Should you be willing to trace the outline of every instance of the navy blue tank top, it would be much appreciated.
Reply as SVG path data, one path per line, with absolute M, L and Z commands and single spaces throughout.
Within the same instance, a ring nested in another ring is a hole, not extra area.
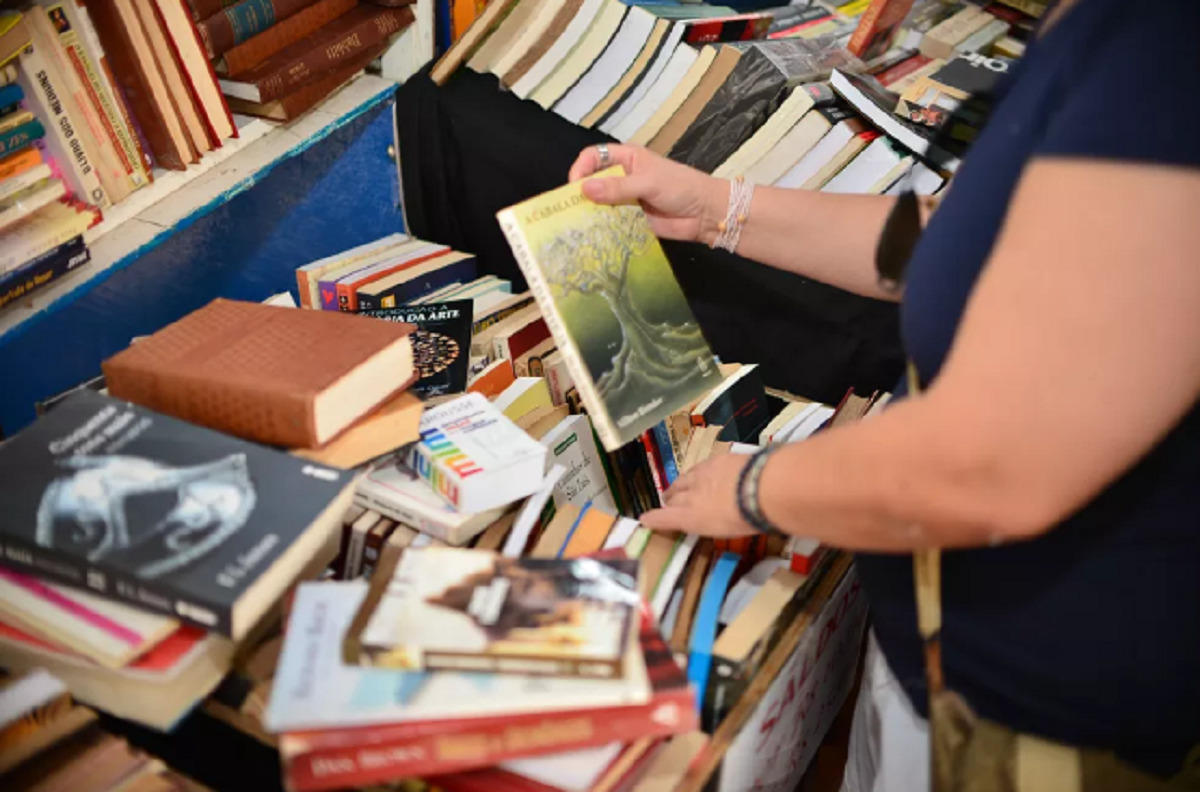
M 1173 774 L 1200 737 L 1200 407 L 1194 409 L 1146 458 L 1075 515 L 1035 541 L 996 548 L 948 552 L 943 555 L 944 665 L 948 685 L 965 697 L 981 716 L 1023 731 L 1074 744 L 1105 749 L 1154 773 Z M 1200 28 L 1200 0 L 1081 0 L 1027 52 L 1001 87 L 991 120 L 970 151 L 944 201 L 922 235 L 908 269 L 901 325 L 907 349 L 926 382 L 934 379 L 949 350 L 966 301 L 992 249 L 1023 167 L 1037 157 L 1072 157 L 1200 167 L 1200 75 L 1195 38 Z M 890 665 L 920 712 L 926 707 L 922 654 L 917 633 L 910 557 L 861 554 L 859 567 L 872 604 L 875 631 Z

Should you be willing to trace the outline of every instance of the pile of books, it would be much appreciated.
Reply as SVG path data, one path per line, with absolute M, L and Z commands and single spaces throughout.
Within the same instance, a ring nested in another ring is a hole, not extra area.
M 592 0 L 578 4 L 540 4 L 534 0 L 497 0 L 435 66 L 431 76 L 441 82 L 463 63 L 477 72 L 493 74 L 509 91 L 579 125 L 599 130 L 620 141 L 635 143 L 720 177 L 742 176 L 758 184 L 831 192 L 886 194 L 911 185 L 920 195 L 936 192 L 957 166 L 962 146 L 936 139 L 936 129 L 967 95 L 991 84 L 986 80 L 959 80 L 951 91 L 937 91 L 925 83 L 954 57 L 977 65 L 976 72 L 1001 73 L 1020 54 L 1036 19 L 1000 2 L 985 6 L 945 0 L 873 0 L 835 6 L 824 4 L 713 18 L 705 5 Z M 949 138 L 964 144 L 969 133 Z M 936 106 L 940 113 L 918 111 Z
M 205 792 L 205 788 L 168 767 L 162 761 L 133 748 L 121 738 L 105 732 L 94 711 L 73 703 L 64 683 L 41 669 L 21 676 L 10 676 L 0 673 L 0 773 L 7 789 L 71 790 L 75 792 L 114 792 L 131 789 L 188 792 Z
M 219 76 L 220 88 L 234 112 L 287 121 L 311 108 L 385 52 L 390 42 L 413 22 L 412 0 L 187 0 L 186 4 L 203 44 L 204 53 Z

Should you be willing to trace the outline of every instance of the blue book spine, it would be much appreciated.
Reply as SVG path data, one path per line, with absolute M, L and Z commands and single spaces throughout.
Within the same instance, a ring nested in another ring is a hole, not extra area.
M 90 253 L 83 242 L 82 237 L 77 237 L 8 272 L 0 274 L 0 308 L 58 279 L 67 273 L 87 263 L 90 259 Z
M 395 307 L 406 304 L 415 299 L 455 282 L 468 283 L 476 279 L 477 264 L 474 257 L 467 257 L 394 286 L 386 291 L 373 295 L 368 295 L 358 292 L 358 311 Z
M 0 135 L 0 157 L 6 156 L 23 149 L 34 141 L 43 137 L 45 133 L 42 123 L 35 118 L 17 126 L 11 130 Z
M 17 105 L 24 97 L 23 89 L 16 83 L 0 86 L 0 109 Z
M 737 553 L 726 552 L 716 561 L 703 590 L 689 641 L 689 654 L 687 670 L 688 680 L 694 687 L 698 712 L 703 714 L 705 697 L 708 687 L 708 679 L 712 664 L 712 653 L 718 629 L 719 615 L 731 581 L 740 561 L 740 557 Z
M 668 486 L 674 483 L 679 476 L 679 472 L 668 430 L 664 421 L 653 426 L 653 435 L 656 442 Z

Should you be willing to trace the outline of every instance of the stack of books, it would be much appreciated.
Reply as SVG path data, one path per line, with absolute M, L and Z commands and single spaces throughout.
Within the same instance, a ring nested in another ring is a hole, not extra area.
M 405 389 L 417 378 L 409 325 L 219 299 L 104 361 L 106 394 L 85 388 L 62 399 L 30 427 L 0 447 L 0 503 L 7 517 L 0 529 L 0 664 L 14 671 L 46 667 L 66 682 L 79 699 L 106 711 L 159 729 L 169 728 L 210 692 L 227 672 L 238 645 L 253 640 L 278 619 L 281 598 L 296 580 L 321 576 L 338 553 L 343 519 L 353 503 L 355 476 L 337 465 L 354 465 L 418 438 L 422 404 Z
M 162 761 L 133 748 L 122 739 L 105 732 L 94 712 L 86 707 L 74 704 L 64 683 L 42 669 L 20 676 L 0 675 L 0 772 L 8 789 L 72 790 L 76 792 L 116 792 L 120 790 L 179 790 L 183 792 L 205 792 L 205 788 L 168 767 Z
M 414 21 L 413 11 L 408 7 L 414 0 L 380 2 L 343 0 L 186 0 L 186 6 L 203 42 L 203 53 L 220 76 L 220 88 L 234 112 L 285 121 L 305 112 L 357 74 L 386 50 L 390 42 Z
M 928 91 L 923 81 L 955 57 L 969 56 L 992 71 L 1002 71 L 1020 53 L 1035 19 L 1007 5 L 934 1 L 878 0 L 833 6 L 813 2 L 804 8 L 710 18 L 704 5 L 591 0 L 583 3 L 540 4 L 533 0 L 498 0 L 440 60 L 431 74 L 440 83 L 462 64 L 478 72 L 493 74 L 508 90 L 574 123 L 606 133 L 618 141 L 642 144 L 659 153 L 724 178 L 740 176 L 759 184 L 831 192 L 888 194 L 910 184 L 921 195 L 936 192 L 957 166 L 962 145 L 935 143 L 935 129 L 964 93 Z M 921 92 L 897 115 L 901 94 L 910 88 Z M 913 112 L 936 103 L 943 114 Z M 883 97 L 872 96 L 854 81 L 863 81 Z M 950 138 L 965 144 L 969 131 Z

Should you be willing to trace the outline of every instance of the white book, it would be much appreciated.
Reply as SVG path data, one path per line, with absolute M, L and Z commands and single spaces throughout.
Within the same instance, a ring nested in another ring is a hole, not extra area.
M 857 133 L 849 121 L 842 121 L 829 130 L 811 150 L 805 155 L 773 185 L 777 187 L 799 189 L 823 168 L 851 139 Z
M 636 131 L 624 139 L 628 142 L 640 145 L 647 145 L 661 130 L 687 99 L 708 71 L 717 55 L 717 48 L 711 45 L 705 45 L 684 75 L 658 104 L 654 105 L 650 98 L 643 100 L 643 104 L 653 105 L 648 118 Z
M 462 512 L 449 505 L 431 489 L 428 483 L 397 459 L 389 458 L 373 467 L 358 484 L 355 495 L 355 503 L 414 529 L 456 546 L 465 544 L 490 525 L 504 513 L 504 507 L 478 512 Z
M 421 440 L 413 445 L 408 454 L 408 464 L 420 477 L 431 483 L 435 492 L 457 509 L 469 512 L 484 511 L 508 504 L 531 495 L 542 482 L 547 454 L 546 449 L 534 440 L 480 394 L 472 393 L 428 410 L 422 416 L 420 426 Z
M 673 555 L 661 574 L 653 594 L 651 606 L 656 618 L 661 621 L 664 617 L 679 578 L 682 574 L 698 540 L 698 536 L 694 534 L 686 534 L 676 546 Z
M 622 517 L 619 518 L 607 537 L 602 549 L 606 550 L 625 547 L 632 537 L 634 532 L 639 528 L 639 524 L 636 520 L 629 518 Z
M 68 693 L 68 688 L 64 683 L 45 670 L 38 669 L 20 677 L 0 689 L 0 730 L 4 730 L 36 709 L 41 707 Z
M 512 92 L 520 98 L 525 99 L 542 83 L 574 48 L 587 32 L 605 4 L 605 0 L 584 0 L 577 13 L 555 41 L 521 79 L 511 87 Z
M 806 86 L 802 85 L 793 88 L 788 96 L 770 118 L 724 162 L 714 170 L 713 176 L 719 178 L 731 178 L 744 174 L 763 156 L 779 143 L 782 139 L 814 105 L 814 98 Z
M 840 194 L 878 194 L 892 185 L 911 165 L 912 159 L 902 152 L 885 136 L 880 136 L 873 141 L 823 187 L 820 192 Z M 880 186 L 880 182 L 887 182 Z
M 653 84 L 649 86 L 636 105 L 629 110 L 620 121 L 605 130 L 618 139 L 626 142 L 646 124 L 649 119 L 671 96 L 685 78 L 700 56 L 699 51 L 685 43 L 680 43 L 675 48 L 664 68 Z
M 561 753 L 547 754 L 504 762 L 499 765 L 504 770 L 550 786 L 563 792 L 589 792 L 624 750 L 626 744 L 617 742 L 597 747 Z
M 747 181 L 760 185 L 771 185 L 776 183 L 810 151 L 832 127 L 828 119 L 820 110 L 809 110 L 778 142 L 771 150 L 748 169 L 745 175 Z
M 25 218 L 42 208 L 66 195 L 66 188 L 60 179 L 50 178 L 29 186 L 0 200 L 0 230 L 3 230 Z
M 548 452 L 548 465 L 559 464 L 567 471 L 554 489 L 553 498 L 556 508 L 560 508 L 565 504 L 570 504 L 583 508 L 589 501 L 595 507 L 607 513 L 616 513 L 600 453 L 596 445 L 590 420 L 586 415 L 581 414 L 567 417 L 541 439 Z
M 630 92 L 611 113 L 600 127 L 601 131 L 610 134 L 639 103 L 655 84 L 671 60 L 677 48 L 684 47 L 690 50 L 690 46 L 681 41 L 686 28 L 682 23 L 675 23 L 667 33 L 649 65 Z
M 577 124 L 609 93 L 637 58 L 649 37 L 657 18 L 644 8 L 630 7 L 619 29 L 602 54 L 572 88 L 553 107 L 554 112 L 570 122 Z
M 302 583 L 296 593 L 264 722 L 266 729 L 275 733 L 311 729 L 347 727 L 636 705 L 647 702 L 651 693 L 643 661 L 626 662 L 627 676 L 618 680 L 452 672 L 411 672 L 348 665 L 342 662 L 342 640 L 368 590 L 366 581 Z
M 500 79 L 517 64 L 517 63 L 544 34 L 561 9 L 558 0 L 543 1 L 542 5 L 534 11 L 522 26 L 520 31 L 490 65 L 488 71 Z
M 618 0 L 606 0 L 604 7 L 577 45 L 528 97 L 547 111 L 570 89 L 601 55 L 619 29 L 627 8 Z

